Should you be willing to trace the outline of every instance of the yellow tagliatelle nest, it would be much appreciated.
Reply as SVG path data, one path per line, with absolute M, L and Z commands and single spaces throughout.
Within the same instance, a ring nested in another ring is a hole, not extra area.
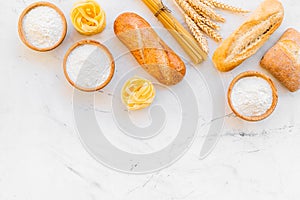
M 71 12 L 71 19 L 72 23 L 77 31 L 82 34 L 85 35 L 91 35 L 99 33 L 103 31 L 106 25 L 106 18 L 105 13 L 100 6 L 95 0 L 81 0 L 74 4 L 73 8 Z
M 130 79 L 124 84 L 124 85 L 122 89 L 122 100 L 129 110 L 137 110 L 145 108 L 149 106 L 153 101 L 155 97 L 155 89 L 153 85 L 150 81 L 141 78 L 135 77 Z

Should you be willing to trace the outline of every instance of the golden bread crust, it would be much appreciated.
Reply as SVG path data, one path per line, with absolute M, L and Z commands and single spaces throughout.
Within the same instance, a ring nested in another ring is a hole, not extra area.
M 233 69 L 239 65 L 245 60 L 257 52 L 262 45 L 266 42 L 276 29 L 280 26 L 283 19 L 284 14 L 284 10 L 282 4 L 277 0 L 266 0 L 260 4 L 260 5 L 245 22 L 226 39 L 222 43 L 215 51 L 213 57 L 213 62 L 217 69 L 223 72 L 229 71 Z
M 124 13 L 117 17 L 114 23 L 114 31 L 118 38 L 126 45 L 138 62 L 148 73 L 154 77 L 160 82 L 167 85 L 172 85 L 176 84 L 182 80 L 186 72 L 186 68 L 184 63 L 179 56 L 174 53 L 161 39 L 151 27 L 149 23 L 144 19 L 138 15 L 134 13 Z
M 261 66 L 266 69 L 275 77 L 287 88 L 292 92 L 297 91 L 300 87 L 300 34 L 296 29 L 289 28 L 285 32 L 281 37 L 277 43 L 269 50 L 267 52 L 263 57 L 260 63 Z

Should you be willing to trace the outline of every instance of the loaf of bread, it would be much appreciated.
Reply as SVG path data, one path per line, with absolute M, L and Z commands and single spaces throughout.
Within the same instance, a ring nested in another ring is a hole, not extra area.
M 292 92 L 297 91 L 300 87 L 300 33 L 296 30 L 291 28 L 286 30 L 286 31 L 281 37 L 277 43 L 264 55 L 260 63 L 262 67 L 266 69 L 275 77 L 286 87 Z
M 282 4 L 277 0 L 264 0 L 260 5 L 245 22 L 226 39 L 224 40 L 214 53 L 213 58 L 213 62 L 217 69 L 223 72 L 232 70 L 234 68 L 239 65 L 245 60 L 257 52 L 260 47 L 268 40 L 271 35 L 280 25 L 283 19 L 284 14 L 284 10 Z
M 137 61 L 148 73 L 154 77 L 161 83 L 168 85 L 172 85 L 176 84 L 182 80 L 186 72 L 186 68 L 184 63 L 179 56 L 174 53 L 161 39 L 151 27 L 149 23 L 144 19 L 138 15 L 134 13 L 124 13 L 117 17 L 114 23 L 114 31 L 118 38 L 125 44 Z

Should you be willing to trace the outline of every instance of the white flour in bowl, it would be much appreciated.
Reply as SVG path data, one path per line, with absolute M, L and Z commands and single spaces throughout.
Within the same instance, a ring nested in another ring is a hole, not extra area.
M 30 10 L 24 17 L 22 22 L 22 26 L 25 37 L 28 42 L 32 45 L 38 48 L 48 48 L 54 46 L 61 38 L 64 30 L 62 18 L 56 10 L 48 6 L 39 6 Z
M 67 59 L 66 66 L 66 71 L 70 79 L 78 86 L 82 88 L 92 89 L 102 85 L 106 82 L 109 77 L 111 69 L 111 61 L 106 51 L 94 45 L 89 44 L 85 44 L 77 47 L 71 52 Z
M 242 115 L 249 117 L 260 116 L 266 112 L 271 107 L 273 100 L 272 89 L 268 82 L 262 78 L 256 77 L 246 77 L 241 79 L 234 85 L 232 90 L 231 97 L 232 104 L 236 111 Z

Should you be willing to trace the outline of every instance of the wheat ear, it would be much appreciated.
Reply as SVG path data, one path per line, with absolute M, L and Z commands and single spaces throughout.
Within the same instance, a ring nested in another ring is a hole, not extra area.
M 211 19 L 216 21 L 225 22 L 225 18 L 224 18 L 218 14 L 212 9 L 208 6 L 198 0 L 188 0 L 188 3 L 200 14 L 207 17 L 207 18 L 211 18 Z
M 229 11 L 239 13 L 247 13 L 250 11 L 246 10 L 245 10 L 241 8 L 236 7 L 223 3 L 213 0 L 205 0 L 207 1 L 215 7 L 220 9 Z
M 206 0 L 200 0 L 198 1 L 204 4 L 212 9 L 216 8 L 208 1 Z
M 190 18 L 196 22 L 197 22 L 205 24 L 213 29 L 219 30 L 220 28 L 217 24 L 206 18 L 198 14 L 190 4 L 185 0 L 175 0 L 177 3 L 182 9 Z
M 211 28 L 205 24 L 201 22 L 196 22 L 197 26 L 205 33 L 210 37 L 216 41 L 217 42 L 223 41 L 222 40 L 222 36 L 215 30 Z
M 199 28 L 193 20 L 187 15 L 185 15 L 185 20 L 187 24 L 187 25 L 190 30 L 192 34 L 195 38 L 204 52 L 205 52 L 207 55 L 209 50 L 208 47 L 208 42 L 206 38 L 202 33 Z

